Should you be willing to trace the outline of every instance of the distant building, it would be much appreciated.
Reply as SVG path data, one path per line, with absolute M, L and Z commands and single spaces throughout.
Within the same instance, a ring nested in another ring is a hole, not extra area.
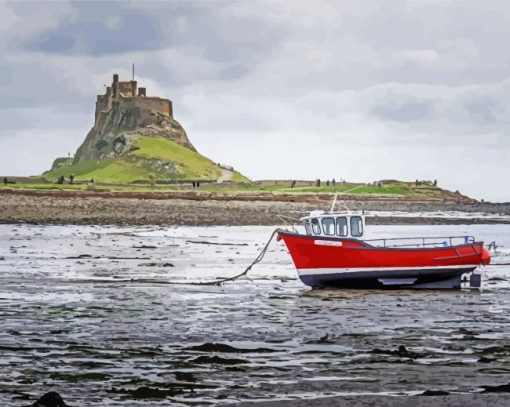
M 137 81 L 133 80 L 129 81 L 119 81 L 119 75 L 114 73 L 112 85 L 106 88 L 105 95 L 97 95 L 95 118 L 96 125 L 100 121 L 101 117 L 109 113 L 115 104 L 122 104 L 127 102 L 136 106 L 142 109 L 150 109 L 156 112 L 173 118 L 173 111 L 172 102 L 168 99 L 156 97 L 147 97 L 145 87 L 137 88 Z

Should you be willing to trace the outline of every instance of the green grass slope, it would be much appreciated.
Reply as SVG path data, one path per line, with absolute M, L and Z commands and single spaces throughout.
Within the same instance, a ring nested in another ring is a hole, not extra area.
M 72 174 L 78 179 L 92 179 L 105 182 L 132 182 L 138 180 L 175 180 L 184 179 L 191 180 L 210 179 L 214 180 L 221 176 L 221 171 L 213 161 L 173 141 L 160 137 L 142 137 L 137 140 L 137 149 L 120 157 L 97 160 L 89 160 L 51 170 L 43 174 L 47 180 L 55 180 L 62 175 L 67 178 Z
M 338 183 L 334 186 L 327 186 L 325 182 L 319 187 L 309 185 L 292 188 L 290 186 L 291 181 L 276 180 L 272 181 L 255 181 L 251 183 L 230 183 L 205 185 L 200 189 L 204 191 L 227 194 L 252 193 L 266 193 L 275 195 L 282 194 L 307 194 L 342 193 L 348 195 L 405 197 L 418 199 L 433 200 L 442 199 L 446 197 L 451 197 L 453 193 L 435 186 L 429 185 L 422 185 L 418 186 L 413 182 L 393 181 L 384 183 L 380 186 L 369 185 L 361 183 Z

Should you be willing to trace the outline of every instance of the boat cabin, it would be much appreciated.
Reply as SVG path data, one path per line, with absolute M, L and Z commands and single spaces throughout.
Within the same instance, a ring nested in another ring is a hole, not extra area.
M 361 214 L 351 213 L 335 213 L 319 211 L 312 211 L 309 216 L 301 218 L 304 224 L 307 235 L 316 236 L 352 238 L 359 238 L 363 236 L 364 230 L 364 218 Z

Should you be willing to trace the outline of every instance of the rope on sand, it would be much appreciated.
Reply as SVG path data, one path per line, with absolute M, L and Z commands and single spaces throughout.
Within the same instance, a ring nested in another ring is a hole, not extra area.
M 261 261 L 266 253 L 269 246 L 274 236 L 278 233 L 279 229 L 275 229 L 272 233 L 269 239 L 259 254 L 251 264 L 241 273 L 233 277 L 225 278 L 210 282 L 195 282 L 185 283 L 183 282 L 179 284 L 202 285 L 220 285 L 226 282 L 233 281 L 241 277 L 246 275 L 252 267 Z
M 252 267 L 261 261 L 266 253 L 269 246 L 274 237 L 281 229 L 275 229 L 272 233 L 269 239 L 263 248 L 253 262 L 242 272 L 232 277 L 224 278 L 211 281 L 195 282 L 173 281 L 146 279 L 115 280 L 115 283 L 122 282 L 147 283 L 155 283 L 169 285 L 184 285 L 205 286 L 220 285 L 227 282 L 236 280 L 245 275 L 250 271 Z

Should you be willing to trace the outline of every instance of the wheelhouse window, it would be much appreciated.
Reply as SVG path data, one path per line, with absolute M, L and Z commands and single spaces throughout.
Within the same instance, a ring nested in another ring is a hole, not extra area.
M 347 218 L 345 217 L 337 217 L 336 220 L 336 232 L 337 236 L 344 237 L 348 236 L 348 227 Z
M 315 218 L 312 218 L 311 221 L 312 228 L 313 232 L 315 235 L 319 235 L 321 234 L 321 230 L 319 222 L 319 220 Z
M 322 218 L 322 225 L 323 231 L 325 235 L 333 236 L 335 233 L 335 221 L 333 217 L 325 217 L 327 218 Z
M 361 237 L 363 234 L 363 227 L 362 218 L 358 216 L 352 216 L 350 220 L 351 234 L 351 236 L 356 237 Z
M 305 221 L 304 225 L 305 227 L 306 233 L 307 235 L 311 235 L 312 233 L 312 229 L 309 221 Z

